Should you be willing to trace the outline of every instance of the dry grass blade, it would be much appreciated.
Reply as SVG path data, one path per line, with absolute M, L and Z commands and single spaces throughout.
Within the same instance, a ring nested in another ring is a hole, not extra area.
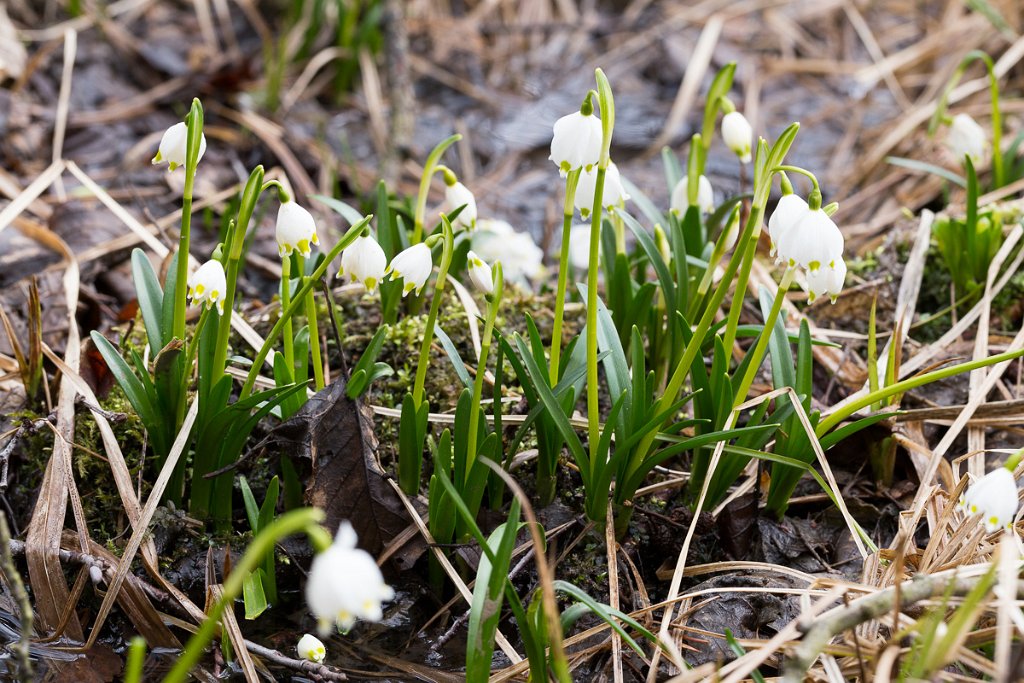
M 99 637 L 102 626 L 111 609 L 126 576 L 147 532 L 148 526 L 161 500 L 176 465 L 188 445 L 193 425 L 198 413 L 198 399 L 194 399 L 191 404 L 177 437 L 153 487 L 142 514 L 139 526 L 134 530 L 126 546 L 114 577 L 98 612 L 85 647 L 87 649 L 91 648 Z
M 246 646 L 246 642 L 240 628 L 233 609 L 229 608 L 223 611 L 221 620 L 222 628 L 226 631 L 237 658 L 237 664 L 241 669 L 247 683 L 257 683 L 260 679 L 256 671 L 254 663 Z M 223 595 L 222 587 L 219 583 L 208 587 L 211 604 L 219 601 Z
M 105 416 L 100 411 L 92 410 L 91 414 L 97 425 L 117 489 L 132 528 L 144 528 L 141 523 L 142 509 L 136 494 L 132 477 L 113 430 Z M 44 345 L 43 352 L 61 371 L 64 377 L 74 384 L 75 388 L 91 406 L 99 406 L 99 402 L 91 388 L 78 373 L 55 354 L 49 347 Z M 149 572 L 153 574 L 159 571 L 157 554 L 152 538 L 147 538 L 141 548 L 144 561 Z
M 70 492 L 74 487 L 71 466 L 71 454 L 75 420 L 75 398 L 77 393 L 71 380 L 66 377 L 61 380 L 58 394 L 57 419 L 52 455 L 48 461 L 43 480 L 26 536 L 26 555 L 31 583 L 41 624 L 44 628 L 57 629 L 64 611 L 69 609 L 66 627 L 67 635 L 77 639 L 82 638 L 82 628 L 74 611 L 58 554 Z M 68 313 L 68 332 L 66 341 L 65 362 L 70 368 L 77 370 L 80 358 L 80 337 L 75 315 L 78 303 L 80 276 L 77 262 L 67 245 L 52 232 L 40 230 L 36 232 L 23 229 L 23 233 L 41 242 L 61 255 L 65 266 L 63 281 L 65 302 Z M 80 524 L 79 535 L 87 534 L 85 527 Z

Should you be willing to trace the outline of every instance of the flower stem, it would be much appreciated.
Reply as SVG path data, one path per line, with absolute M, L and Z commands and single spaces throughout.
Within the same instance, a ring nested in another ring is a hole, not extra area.
M 500 261 L 494 266 L 494 289 L 489 298 L 489 303 L 474 384 L 470 412 L 467 439 L 466 465 L 464 475 L 467 483 L 477 455 L 477 445 L 484 377 L 492 340 L 494 324 L 500 304 L 503 290 L 503 279 Z
M 305 294 L 305 308 L 310 338 L 310 350 L 312 357 L 313 370 L 316 390 L 322 390 L 325 386 L 325 376 L 320 344 L 321 340 L 319 330 L 317 309 L 313 290 L 311 289 Z
M 187 143 L 181 224 L 176 269 L 172 333 L 174 338 L 185 340 L 186 302 L 189 259 L 190 229 L 195 178 L 198 164 L 200 144 L 203 126 L 203 109 L 198 99 L 194 99 L 187 120 Z
M 324 512 L 314 508 L 302 508 L 284 514 L 274 521 L 256 536 L 224 582 L 220 599 L 215 603 L 197 631 L 189 641 L 171 670 L 164 679 L 164 683 L 178 683 L 185 680 L 189 673 L 199 660 L 206 646 L 214 636 L 221 618 L 227 608 L 232 605 L 242 591 L 244 582 L 250 573 L 259 567 L 267 553 L 273 549 L 278 540 L 306 530 L 312 539 L 323 535 L 309 530 L 318 526 L 324 518 Z
M 267 335 L 253 362 L 241 391 L 240 400 L 248 397 L 252 392 L 257 376 L 273 346 L 283 329 L 285 319 L 295 314 L 305 295 L 324 275 L 330 263 L 359 236 L 364 228 L 372 219 L 373 215 L 368 215 L 348 230 L 334 247 L 328 252 L 309 278 L 305 278 L 299 289 L 295 294 L 295 299 L 290 304 L 287 309 L 283 309 L 280 317 Z
M 586 332 L 588 435 L 592 466 L 596 467 L 600 436 L 599 390 L 598 378 L 597 287 L 600 235 L 602 217 L 603 189 L 607 165 L 602 165 L 597 168 L 594 204 L 592 212 L 588 263 L 587 286 Z
M 452 227 L 446 216 L 442 215 L 443 232 L 442 249 L 442 254 L 432 299 L 425 327 L 418 360 L 412 397 L 417 407 L 422 403 L 426 373 L 429 362 L 429 352 L 432 343 L 443 291 L 451 261 L 454 240 Z
M 290 375 L 294 376 L 294 343 L 292 319 L 290 315 L 286 316 L 284 312 L 289 309 L 291 301 L 291 280 L 290 276 L 292 257 L 289 253 L 282 258 L 282 268 L 280 298 L 281 296 L 281 315 L 284 321 L 282 331 L 282 345 L 287 368 Z
M 461 139 L 461 135 L 455 134 L 442 141 L 432 150 L 425 163 L 419 186 L 415 208 L 413 233 L 411 241 L 412 246 L 422 241 L 427 198 L 431 180 L 437 168 L 438 163 L 445 150 L 451 145 Z
M 761 365 L 769 343 L 775 323 L 779 315 L 786 294 L 793 279 L 794 273 L 794 268 L 787 268 L 779 285 L 772 306 L 767 317 L 764 321 L 763 330 L 752 352 L 751 361 L 748 365 L 746 372 L 739 387 L 734 396 L 734 402 L 732 408 L 736 408 L 744 402 L 751 385 Z
M 560 368 L 560 358 L 562 342 L 562 333 L 569 266 L 570 242 L 571 227 L 575 209 L 574 204 L 576 191 L 581 169 L 571 170 L 566 179 L 566 192 L 563 213 L 562 240 L 560 251 L 559 266 L 550 354 L 549 378 L 551 386 L 555 386 L 559 380 Z

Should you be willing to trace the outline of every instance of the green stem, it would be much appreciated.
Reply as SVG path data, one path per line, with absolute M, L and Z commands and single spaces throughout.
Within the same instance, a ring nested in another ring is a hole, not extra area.
M 305 531 L 313 538 L 321 537 L 323 530 L 313 531 L 324 520 L 324 512 L 314 508 L 302 508 L 285 514 L 270 524 L 256 536 L 224 582 L 220 599 L 215 603 L 197 631 L 189 641 L 171 670 L 164 679 L 164 683 L 178 683 L 185 680 L 202 655 L 205 648 L 214 636 L 221 618 L 227 608 L 232 605 L 241 593 L 244 581 L 252 571 L 259 567 L 267 553 L 272 551 L 278 541 L 288 536 Z
M 454 244 L 453 229 L 446 216 L 442 215 L 443 232 L 442 249 L 442 254 L 430 308 L 427 319 L 418 359 L 413 392 L 414 405 L 418 408 L 421 404 L 423 396 L 426 373 L 429 362 L 429 352 L 432 343 L 443 291 L 451 261 Z
M 439 143 L 432 151 L 426 160 L 421 178 L 415 207 L 413 232 L 411 244 L 415 245 L 422 241 L 427 198 L 431 180 L 436 170 L 441 156 L 449 146 L 461 139 L 461 135 L 457 134 L 449 137 Z
M 130 642 L 127 655 L 123 679 L 124 683 L 141 683 L 146 653 L 146 640 L 140 636 L 135 636 Z
M 195 178 L 198 163 L 199 150 L 203 127 L 203 109 L 198 99 L 194 99 L 187 120 L 187 144 L 182 212 L 176 269 L 172 333 L 174 338 L 185 340 L 186 314 L 186 303 L 189 257 L 190 229 Z
M 503 279 L 500 261 L 494 265 L 494 288 L 489 298 L 489 303 L 474 385 L 470 411 L 467 439 L 466 465 L 464 475 L 467 483 L 477 455 L 477 445 L 484 377 L 486 373 L 486 365 L 490 350 L 496 316 L 500 305 L 503 289 Z
M 574 209 L 575 196 L 581 169 L 571 170 L 566 179 L 566 192 L 563 210 L 562 240 L 560 251 L 559 266 L 550 355 L 549 377 L 551 386 L 555 386 L 559 380 L 560 368 L 560 358 L 562 343 L 562 333 L 569 266 L 570 244 L 570 237 L 575 208 Z
M 325 386 L 325 376 L 320 344 L 321 340 L 319 330 L 317 309 L 313 290 L 311 288 L 305 296 L 305 309 L 310 337 L 310 351 L 312 355 L 313 370 L 316 390 L 322 390 Z
M 305 279 L 287 310 L 282 310 L 281 316 L 268 334 L 254 360 L 241 391 L 240 400 L 246 398 L 251 394 L 257 377 L 273 345 L 282 332 L 284 325 L 284 320 L 294 315 L 307 292 L 311 290 L 315 283 L 323 277 L 330 263 L 361 234 L 362 230 L 372 219 L 373 215 L 368 215 L 348 230 L 337 244 L 328 252 L 323 260 L 309 277 Z
M 765 356 L 775 323 L 779 315 L 785 297 L 793 278 L 795 269 L 787 268 L 779 285 L 770 311 L 764 322 L 763 330 L 752 352 L 751 362 L 748 364 L 746 372 L 738 389 L 735 394 L 732 408 L 734 409 L 745 401 L 748 392 Z
M 292 256 L 290 254 L 283 257 L 282 262 L 281 291 L 280 289 L 282 317 L 284 321 L 282 335 L 282 343 L 284 356 L 289 373 L 294 376 L 294 343 L 292 317 L 284 315 L 284 311 L 289 309 L 291 301 L 291 280 L 290 276 Z
M 598 166 L 596 180 L 593 209 L 591 216 L 591 224 L 587 281 L 586 337 L 588 436 L 592 467 L 596 467 L 600 436 L 599 390 L 598 377 L 597 285 L 600 238 L 603 205 L 603 189 L 607 164 Z
M 218 327 L 214 359 L 212 370 L 215 376 L 211 381 L 211 387 L 222 377 L 225 369 L 231 329 L 230 320 L 233 309 L 235 292 L 247 230 L 260 195 L 266 189 L 272 184 L 278 184 L 276 180 L 263 184 L 264 170 L 260 164 L 252 172 L 243 191 L 238 211 L 237 220 L 229 233 L 227 248 L 226 287 L 224 308 L 227 319 Z
M 816 429 L 816 434 L 820 437 L 827 433 L 830 429 L 858 411 L 874 403 L 929 383 L 967 372 L 1024 356 L 1024 349 L 1007 352 L 987 358 L 951 366 L 913 377 L 869 393 L 832 413 L 824 417 Z

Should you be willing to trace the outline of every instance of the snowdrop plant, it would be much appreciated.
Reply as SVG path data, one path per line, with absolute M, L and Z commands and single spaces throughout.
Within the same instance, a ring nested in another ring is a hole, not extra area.
M 415 495 L 419 488 L 422 466 L 423 449 L 426 436 L 429 405 L 424 395 L 424 387 L 429 361 L 430 348 L 433 341 L 439 311 L 454 249 L 454 229 L 447 216 L 442 214 L 441 230 L 422 242 L 415 243 L 393 259 L 388 269 L 392 276 L 404 278 L 404 293 L 415 290 L 418 295 L 425 285 L 432 269 L 431 250 L 437 244 L 441 244 L 441 255 L 429 312 L 426 320 L 418 358 L 413 388 L 403 399 L 400 424 L 399 459 L 398 465 L 400 486 L 408 495 Z

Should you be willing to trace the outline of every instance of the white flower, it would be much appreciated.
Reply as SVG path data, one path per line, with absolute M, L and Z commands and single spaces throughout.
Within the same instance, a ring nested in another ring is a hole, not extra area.
M 976 164 L 983 160 L 986 155 L 988 143 L 985 131 L 973 118 L 966 114 L 962 113 L 954 117 L 948 131 L 946 145 L 962 163 L 965 156 L 970 157 L 971 161 Z
M 187 137 L 188 131 L 186 122 L 180 122 L 167 129 L 161 139 L 157 153 L 152 160 L 152 164 L 168 163 L 169 170 L 174 171 L 177 167 L 186 165 L 187 155 Z M 199 150 L 197 158 L 197 164 L 205 153 L 207 145 L 205 135 L 201 133 Z
M 1005 467 L 999 467 L 973 483 L 960 498 L 959 507 L 970 515 L 982 514 L 985 529 L 989 532 L 1008 527 L 1012 524 L 1018 509 L 1018 491 L 1013 473 Z
M 581 271 L 586 272 L 589 267 L 590 257 L 590 245 L 591 225 L 587 223 L 573 225 L 570 230 L 569 241 L 569 261 L 574 268 Z
M 724 116 L 721 125 L 721 131 L 724 142 L 739 158 L 742 163 L 749 163 L 752 157 L 751 152 L 752 148 L 753 134 L 752 128 L 744 115 L 737 111 L 733 111 Z
M 315 221 L 312 215 L 305 209 L 293 201 L 283 202 L 280 206 L 276 224 L 276 238 L 279 249 L 279 253 L 282 257 L 290 255 L 294 251 L 298 251 L 303 257 L 308 257 L 311 252 L 311 245 L 319 245 Z
M 368 291 L 372 294 L 384 277 L 387 264 L 386 254 L 377 242 L 371 236 L 361 235 L 347 248 L 342 252 L 339 275 L 347 275 L 352 282 L 358 281 L 362 282 Z
M 343 630 L 349 630 L 358 618 L 375 623 L 383 618 L 382 602 L 394 599 L 394 590 L 384 582 L 383 576 L 373 557 L 367 552 L 356 547 L 357 537 L 351 525 L 346 520 L 341 525 L 331 547 L 313 558 L 305 590 L 307 602 L 311 612 L 317 618 L 320 635 L 326 635 L 335 623 Z
M 702 212 L 709 213 L 714 210 L 714 199 L 712 186 L 706 176 L 701 175 L 698 180 L 697 205 Z M 683 214 L 689 208 L 688 177 L 684 176 L 677 184 L 673 190 L 671 197 L 671 208 Z
M 810 210 L 807 202 L 797 195 L 790 193 L 782 196 L 769 219 L 768 226 L 768 231 L 771 243 L 771 255 L 775 257 L 781 236 L 799 221 Z
M 193 305 L 199 305 L 206 303 L 208 307 L 216 306 L 219 314 L 223 315 L 223 303 L 227 288 L 225 271 L 221 263 L 216 260 L 210 260 L 203 264 L 188 280 L 188 298 Z
M 445 212 L 451 212 L 461 206 L 466 205 L 452 223 L 453 229 L 473 230 L 476 226 L 477 216 L 477 207 L 474 195 L 462 182 L 446 185 L 445 194 Z
M 492 294 L 494 287 L 492 272 L 490 266 L 479 257 L 476 253 L 471 250 L 467 255 L 467 269 L 469 278 L 476 288 L 485 294 Z
M 417 296 L 425 285 L 433 267 L 430 247 L 421 242 L 406 249 L 395 256 L 385 272 L 391 275 L 390 280 L 401 278 L 405 280 L 402 297 L 415 290 Z
M 814 210 L 808 210 L 788 229 L 783 230 L 777 241 L 778 258 L 791 267 L 799 266 L 812 273 L 821 268 L 835 268 L 842 259 L 844 244 L 844 238 L 838 227 L 821 208 Z
M 599 161 L 603 136 L 601 120 L 593 114 L 586 115 L 578 111 L 558 119 L 554 125 L 549 159 L 557 165 L 561 176 L 565 177 L 569 171 L 580 168 L 589 173 Z
M 487 262 L 501 261 L 504 280 L 517 282 L 525 286 L 529 285 L 528 280 L 538 280 L 543 274 L 543 252 L 536 244 L 530 234 L 516 231 L 509 223 L 499 220 L 485 219 L 478 222 L 478 228 L 472 235 L 471 247 L 478 257 Z
M 808 271 L 806 277 L 809 296 L 809 301 L 812 302 L 819 296 L 827 294 L 834 303 L 844 284 L 847 271 L 847 266 L 841 257 L 833 267 L 825 266 L 813 271 Z
M 580 174 L 574 199 L 575 206 L 580 212 L 583 218 L 587 218 L 590 214 L 594 204 L 598 171 L 595 169 L 589 172 L 585 171 Z M 614 162 L 609 162 L 605 174 L 602 197 L 603 207 L 608 208 L 616 206 L 630 198 L 623 187 L 620 174 Z
M 317 663 L 322 663 L 326 656 L 326 650 L 324 645 L 319 639 L 312 635 L 307 633 L 302 636 L 297 645 L 297 651 L 299 658 Z

